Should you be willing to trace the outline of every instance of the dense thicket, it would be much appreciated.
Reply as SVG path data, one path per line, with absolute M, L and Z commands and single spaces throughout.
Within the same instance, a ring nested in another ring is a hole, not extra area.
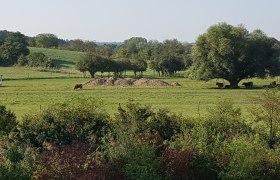
M 55 104 L 41 112 L 26 115 L 20 122 L 16 121 L 15 115 L 4 107 L 0 105 L 0 179 L 73 179 L 77 178 L 88 179 L 230 179 L 268 179 L 275 180 L 280 178 L 280 123 L 279 118 L 280 96 L 278 91 L 268 91 L 255 98 L 257 106 L 253 109 L 251 114 L 247 114 L 245 119 L 240 109 L 234 106 L 231 100 L 223 100 L 219 102 L 209 110 L 208 115 L 202 118 L 186 117 L 162 109 L 156 110 L 149 106 L 136 103 L 132 101 L 125 105 L 119 105 L 116 115 L 109 116 L 104 110 L 99 102 L 93 99 L 79 98 L 60 104 Z

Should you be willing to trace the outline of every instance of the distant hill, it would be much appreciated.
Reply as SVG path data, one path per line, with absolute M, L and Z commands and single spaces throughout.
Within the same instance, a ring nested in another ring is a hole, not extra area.
M 81 52 L 64 50 L 52 49 L 43 48 L 29 47 L 31 53 L 34 52 L 41 52 L 43 53 L 50 58 L 54 59 L 55 63 L 55 67 L 56 66 L 60 68 L 74 69 L 76 62 L 86 53 Z

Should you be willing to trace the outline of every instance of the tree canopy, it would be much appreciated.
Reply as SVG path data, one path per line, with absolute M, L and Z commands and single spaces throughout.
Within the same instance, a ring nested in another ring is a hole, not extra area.
M 264 77 L 267 75 L 278 75 L 279 71 L 279 51 L 275 48 L 273 39 L 268 37 L 260 30 L 256 30 L 251 33 L 249 33 L 245 27 L 241 25 L 237 26 L 233 26 L 226 23 L 220 23 L 210 27 L 207 32 L 199 36 L 193 49 L 192 56 L 193 64 L 191 68 L 191 73 L 194 78 L 206 80 L 216 78 L 222 78 L 229 81 L 232 88 L 237 87 L 239 82 L 244 78 L 257 77 Z
M 50 48 L 57 48 L 58 46 L 58 39 L 56 35 L 47 33 L 43 33 L 45 34 L 38 34 L 35 38 L 35 43 L 37 47 Z
M 0 65 L 9 66 L 9 65 L 13 65 L 17 63 L 18 59 L 21 55 L 24 55 L 25 56 L 29 54 L 29 49 L 27 48 L 27 44 L 26 37 L 22 34 L 19 32 L 9 32 L 6 38 L 0 42 Z

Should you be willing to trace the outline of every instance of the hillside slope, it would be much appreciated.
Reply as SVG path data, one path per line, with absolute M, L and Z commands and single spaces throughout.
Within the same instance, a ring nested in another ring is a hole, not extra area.
M 55 60 L 55 66 L 59 67 L 60 68 L 74 69 L 75 68 L 75 64 L 81 56 L 82 56 L 86 53 L 81 52 L 71 51 L 66 50 L 50 49 L 43 48 L 29 47 L 31 53 L 34 52 L 42 52 L 47 56 Z

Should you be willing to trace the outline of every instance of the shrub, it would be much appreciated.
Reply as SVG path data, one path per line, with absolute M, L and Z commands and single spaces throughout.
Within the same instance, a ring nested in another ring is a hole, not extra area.
M 145 146 L 140 146 L 132 149 L 127 155 L 125 159 L 126 161 L 124 167 L 123 165 L 123 170 L 125 175 L 128 179 L 135 180 L 149 180 L 161 179 L 160 172 L 161 162 L 160 158 L 156 157 L 153 148 L 143 145 Z
M 41 147 L 44 145 L 50 145 L 48 146 L 58 145 L 71 144 L 72 141 L 89 142 L 89 143 L 100 144 L 104 135 L 108 132 L 110 127 L 109 122 L 109 118 L 107 114 L 101 109 L 99 104 L 92 99 L 86 99 L 82 98 L 77 100 L 72 100 L 72 103 L 62 104 L 56 104 L 48 108 L 40 113 L 36 115 L 29 115 L 24 117 L 19 127 L 22 134 L 24 134 L 24 138 L 29 140 L 31 143 L 37 147 Z
M 16 129 L 17 124 L 16 119 L 16 117 L 14 113 L 8 110 L 6 110 L 6 107 L 0 105 L 0 134 L 1 136 L 6 135 L 7 135 L 13 131 L 17 130 Z
M 266 139 L 268 144 L 270 148 L 275 148 L 273 147 L 279 143 L 280 143 L 280 95 L 278 91 L 272 90 L 268 90 L 255 99 L 259 104 L 258 106 L 253 109 L 251 109 L 251 114 L 254 120 L 255 121 L 259 124 L 261 122 L 265 124 L 265 126 L 264 131 L 260 133 L 263 134 L 264 139 Z
M 28 65 L 31 67 L 40 67 L 49 68 L 54 67 L 54 63 L 53 59 L 48 58 L 44 53 L 40 52 L 33 52 L 35 53 L 31 53 L 28 57 Z
M 159 132 L 160 136 L 165 140 L 171 140 L 171 139 L 175 134 L 180 132 L 181 125 L 185 120 L 181 115 L 177 115 L 169 112 L 168 110 L 160 109 L 160 110 L 153 114 L 147 128 L 151 131 L 158 132 Z
M 192 175 L 191 176 L 192 170 L 192 151 L 190 150 L 181 151 L 175 150 L 167 150 L 162 154 L 163 162 L 163 166 L 166 173 L 170 175 L 172 179 L 174 179 L 178 180 L 183 179 L 188 180 L 186 179 L 191 179 Z
M 36 175 L 35 175 L 37 179 L 75 179 L 79 177 L 79 179 L 101 179 L 100 177 L 104 176 L 104 171 L 96 166 L 95 162 L 91 161 L 87 161 L 87 157 L 96 149 L 89 144 L 78 142 L 74 142 L 70 145 L 65 145 L 51 151 L 44 151 L 40 154 L 40 158 L 42 163 L 41 169 L 37 171 Z M 88 165 L 85 167 L 85 163 Z
M 37 158 L 37 154 L 30 145 L 27 145 L 22 143 L 15 140 L 12 141 L 8 139 L 2 139 L 2 142 L 0 148 L 0 179 L 9 179 L 13 180 L 22 179 L 32 179 L 33 176 L 37 169 L 39 169 L 39 163 Z
M 232 142 L 225 144 L 224 151 L 228 158 L 227 163 L 225 163 L 219 175 L 221 179 L 275 179 L 279 179 L 280 175 L 280 171 L 279 169 L 280 165 L 280 161 L 279 150 L 272 150 L 268 149 L 265 145 L 261 144 L 258 139 L 254 138 L 241 137 L 237 138 L 234 138 Z
M 124 108 L 120 106 L 118 108 L 118 112 L 116 115 L 116 120 L 119 124 L 120 125 L 126 126 L 126 124 L 130 126 L 135 132 L 141 133 L 146 131 L 147 129 L 149 119 L 154 113 L 151 108 L 150 106 L 144 105 L 144 106 L 138 103 L 134 103 L 130 102 Z
M 19 56 L 19 57 L 17 62 L 19 66 L 24 66 L 28 65 L 28 61 L 27 57 L 22 54 Z
M 174 135 L 180 131 L 180 127 L 184 119 L 182 116 L 171 113 L 167 110 L 165 109 L 161 109 L 156 112 L 149 106 L 144 106 L 138 103 L 128 103 L 125 107 L 125 108 L 120 107 L 119 105 L 118 112 L 116 115 L 116 119 L 117 121 L 125 126 L 125 124 L 130 124 L 129 126 L 136 132 L 140 133 L 149 132 L 158 132 L 163 139 L 166 140 L 170 140 Z
M 208 144 L 212 144 L 218 141 L 223 142 L 224 140 L 228 140 L 236 136 L 244 134 L 247 134 L 251 132 L 250 128 L 241 117 L 241 112 L 240 108 L 235 108 L 232 101 L 230 100 L 222 100 L 216 104 L 216 106 L 210 109 L 209 110 L 208 116 L 205 121 L 204 126 L 206 130 L 207 134 L 207 142 Z

